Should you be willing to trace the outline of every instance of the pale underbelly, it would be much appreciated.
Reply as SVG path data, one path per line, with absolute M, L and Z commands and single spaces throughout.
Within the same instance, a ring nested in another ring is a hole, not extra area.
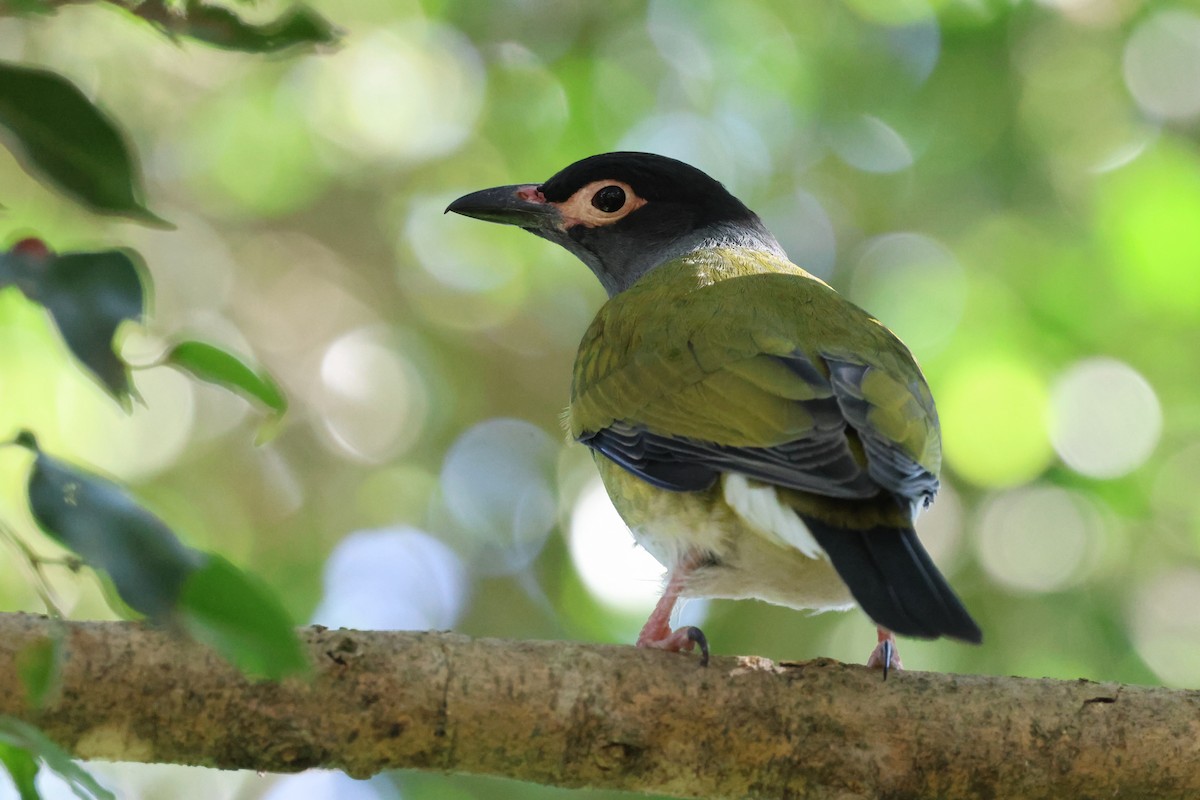
M 775 499 L 774 490 L 735 476 L 725 476 L 711 491 L 696 493 L 672 493 L 652 486 L 604 458 L 597 458 L 597 464 L 610 496 L 638 542 L 671 572 L 685 560 L 700 560 L 683 586 L 683 596 L 760 600 L 797 609 L 828 610 L 852 607 L 850 592 L 796 515 Z

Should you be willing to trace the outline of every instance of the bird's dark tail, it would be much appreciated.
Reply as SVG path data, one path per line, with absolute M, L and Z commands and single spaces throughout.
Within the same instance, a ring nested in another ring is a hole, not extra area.
M 982 632 L 934 564 L 911 528 L 877 527 L 862 531 L 834 527 L 806 515 L 803 520 L 864 612 L 879 625 L 901 635 L 923 638 L 949 637 L 973 643 L 982 642 Z

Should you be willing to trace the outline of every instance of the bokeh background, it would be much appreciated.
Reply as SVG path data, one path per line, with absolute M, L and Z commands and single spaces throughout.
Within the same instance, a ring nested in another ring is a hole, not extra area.
M 985 630 L 984 646 L 903 641 L 902 654 L 912 669 L 1200 687 L 1200 11 L 1186 3 L 1121 0 L 810 0 L 745 0 L 740 3 L 326 0 L 313 4 L 346 33 L 337 51 L 262 58 L 173 43 L 108 7 L 67 7 L 51 18 L 0 18 L 0 58 L 45 66 L 70 77 L 122 124 L 142 157 L 151 208 L 178 226 L 167 232 L 88 214 L 31 179 L 0 151 L 0 244 L 35 233 L 59 250 L 131 245 L 145 255 L 156 289 L 150 325 L 125 335 L 125 355 L 149 364 L 169 337 L 199 336 L 255 358 L 284 384 L 293 406 L 277 439 L 256 448 L 257 414 L 237 397 L 160 367 L 134 374 L 145 403 L 127 416 L 70 361 L 44 313 L 13 291 L 0 295 L 0 437 L 31 427 L 49 451 L 119 477 L 193 545 L 217 551 L 267 579 L 297 620 L 358 627 L 451 629 L 479 636 L 631 642 L 659 592 L 659 569 L 632 541 L 604 496 L 584 448 L 568 445 L 559 424 L 577 340 L 604 297 L 593 276 L 564 252 L 521 232 L 441 214 L 449 200 L 478 187 L 543 180 L 573 160 L 598 152 L 639 148 L 684 159 L 713 174 L 762 215 L 795 260 L 864 306 L 907 341 L 925 370 L 941 412 L 946 453 L 941 497 L 919 524 L 923 538 Z M 95 765 L 95 771 L 127 798 L 555 798 L 608 796 L 474 778 L 401 773 L 359 783 L 332 772 L 284 778 L 166 767 Z M 752 602 L 690 602 L 683 615 L 703 624 L 717 653 L 863 661 L 874 644 L 872 625 L 858 612 L 814 616 Z M 21 492 L 27 456 L 0 451 L 0 514 L 43 553 L 54 549 L 30 523 Z M 20 557 L 0 549 L 0 610 L 42 610 Z M 111 616 L 94 580 L 52 572 L 58 599 L 78 618 Z M 246 13 L 277 14 L 269 2 Z

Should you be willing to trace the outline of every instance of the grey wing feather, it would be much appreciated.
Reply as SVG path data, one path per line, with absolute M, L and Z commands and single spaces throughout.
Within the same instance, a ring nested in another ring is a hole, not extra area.
M 870 404 L 864 397 L 862 390 L 863 380 L 873 367 L 841 361 L 827 357 L 823 358 L 830 369 L 830 382 L 844 417 L 859 435 L 867 455 L 869 475 L 882 487 L 893 493 L 928 506 L 932 501 L 940 485 L 937 477 L 915 461 L 893 442 L 878 432 L 868 419 Z M 921 397 L 921 392 L 913 392 L 913 397 Z M 927 413 L 937 414 L 930 408 Z
M 826 375 L 801 352 L 778 359 L 810 385 L 825 390 L 824 397 L 797 401 L 813 418 L 813 427 L 806 437 L 769 447 L 735 447 L 652 432 L 641 426 L 619 421 L 601 430 L 582 436 L 579 440 L 655 486 L 674 491 L 700 491 L 712 486 L 721 472 L 736 472 L 773 485 L 840 498 L 860 499 L 875 496 L 880 488 L 872 475 L 854 456 L 846 437 L 847 417 Z

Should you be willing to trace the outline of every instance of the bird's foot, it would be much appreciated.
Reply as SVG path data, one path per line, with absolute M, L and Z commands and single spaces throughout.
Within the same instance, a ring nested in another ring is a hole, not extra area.
M 894 634 L 886 629 L 878 628 L 878 644 L 867 660 L 867 667 L 877 669 L 882 669 L 884 681 L 891 670 L 902 670 L 903 666 L 896 645 Z
M 660 649 L 670 652 L 689 652 L 699 646 L 701 654 L 700 666 L 707 666 L 709 659 L 709 650 L 706 636 L 698 627 L 690 626 L 672 630 L 671 625 L 671 615 L 688 575 L 696 563 L 694 559 L 684 559 L 674 567 L 664 592 L 639 635 L 636 647 Z
M 706 637 L 699 627 L 689 626 L 670 631 L 652 632 L 644 629 L 638 639 L 636 647 L 659 649 L 671 652 L 691 651 L 698 646 L 701 653 L 700 666 L 707 666 L 709 659 L 709 649 Z

